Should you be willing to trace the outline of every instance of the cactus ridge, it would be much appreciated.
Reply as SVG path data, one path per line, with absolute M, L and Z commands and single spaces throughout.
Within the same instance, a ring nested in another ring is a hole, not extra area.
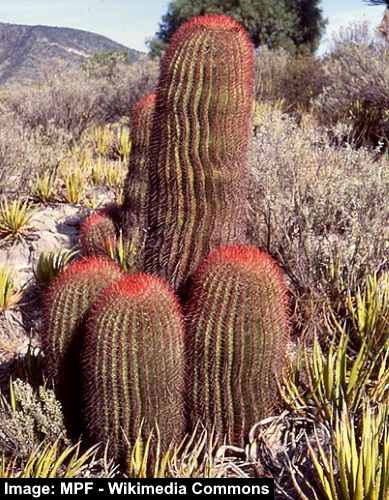
M 148 208 L 149 228 L 145 251 L 145 271 L 162 275 L 177 289 L 210 250 L 222 244 L 245 242 L 245 225 L 244 221 L 247 180 L 246 160 L 251 124 L 253 89 L 253 47 L 246 32 L 237 22 L 225 16 L 202 16 L 183 25 L 173 37 L 164 57 L 157 92 L 150 152 L 150 188 Z
M 171 441 L 180 439 L 185 429 L 184 394 L 184 337 L 182 313 L 173 292 L 161 279 L 143 274 L 128 276 L 118 281 L 102 294 L 94 305 L 87 326 L 88 330 L 82 358 L 85 414 L 88 425 L 88 434 L 93 441 L 111 442 L 111 454 L 120 460 L 126 461 L 128 450 L 124 433 L 130 444 L 134 443 L 141 427 L 145 438 L 158 425 L 162 432 L 162 444 L 167 447 Z
M 193 378 L 192 386 L 191 407 L 194 412 L 194 421 L 199 418 L 210 430 L 213 426 L 234 443 L 242 446 L 251 426 L 272 413 L 277 392 L 276 376 L 283 373 L 290 334 L 287 289 L 283 275 L 276 263 L 268 254 L 253 247 L 237 246 L 225 246 L 211 253 L 194 274 L 190 300 L 187 306 L 189 354 L 190 363 L 189 372 Z
M 131 113 L 131 152 L 129 160 L 128 174 L 125 181 L 124 188 L 124 200 L 122 208 L 122 222 L 124 238 L 127 242 L 128 246 L 131 250 L 130 255 L 136 254 L 134 261 L 129 263 L 130 267 L 135 270 L 141 270 L 143 263 L 143 251 L 147 225 L 147 212 L 148 176 L 148 165 L 149 149 L 151 133 L 152 117 L 155 105 L 155 94 L 149 94 L 140 99 L 134 106 Z
M 80 246 L 82 255 L 86 256 L 106 257 L 110 257 L 110 249 L 115 247 L 117 239 L 117 231 L 115 221 L 115 216 L 117 216 L 118 207 L 115 205 L 110 205 L 90 215 L 82 222 L 80 229 Z

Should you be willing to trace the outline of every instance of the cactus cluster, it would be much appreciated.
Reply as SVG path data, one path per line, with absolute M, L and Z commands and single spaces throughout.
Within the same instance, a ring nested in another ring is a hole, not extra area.
M 216 428 L 221 440 L 227 436 L 235 444 L 243 444 L 250 426 L 271 412 L 275 396 L 275 377 L 281 373 L 287 351 L 289 330 L 286 285 L 280 269 L 270 256 L 258 249 L 245 246 L 245 211 L 248 171 L 246 160 L 251 126 L 253 98 L 253 48 L 248 36 L 237 22 L 226 16 L 208 15 L 190 20 L 177 31 L 163 59 L 156 94 L 145 97 L 133 108 L 131 137 L 133 147 L 125 189 L 125 200 L 115 221 L 110 213 L 100 214 L 84 223 L 81 233 L 82 247 L 87 254 L 100 255 L 102 235 L 113 236 L 120 225 L 127 245 L 137 247 L 138 253 L 131 269 L 137 273 L 123 276 L 114 265 L 97 258 L 76 264 L 53 284 L 46 298 L 47 322 L 45 349 L 51 374 L 60 388 L 65 372 L 58 366 L 68 357 L 73 339 L 82 339 L 78 356 L 86 434 L 93 441 L 109 441 L 111 454 L 124 464 L 141 428 L 144 439 L 157 425 L 164 449 L 195 427 L 198 421 L 209 429 Z

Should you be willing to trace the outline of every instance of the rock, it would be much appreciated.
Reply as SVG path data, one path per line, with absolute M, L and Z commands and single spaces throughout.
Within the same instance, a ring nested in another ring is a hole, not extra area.
M 41 253 L 63 249 L 70 249 L 78 245 L 78 230 L 80 222 L 89 212 L 89 210 L 70 205 L 58 205 L 54 206 L 41 207 L 34 212 L 31 220 L 32 232 L 25 238 L 12 243 L 8 242 L 0 248 L 0 266 L 5 266 L 13 272 L 15 285 L 19 288 L 25 286 L 33 277 L 35 267 Z

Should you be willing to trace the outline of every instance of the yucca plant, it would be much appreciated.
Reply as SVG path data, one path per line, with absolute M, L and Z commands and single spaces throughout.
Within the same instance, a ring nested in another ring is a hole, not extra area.
M 324 422 L 328 421 L 332 422 L 336 414 L 345 404 L 353 414 L 359 410 L 366 395 L 375 396 L 379 402 L 388 397 L 388 388 L 382 387 L 382 380 L 388 380 L 388 370 L 387 366 L 388 354 L 382 359 L 383 349 L 372 358 L 370 353 L 369 346 L 366 342 L 362 343 L 358 351 L 350 357 L 348 345 L 350 340 L 347 333 L 344 329 L 339 341 L 334 339 L 327 352 L 324 352 L 317 338 L 314 339 L 312 351 L 306 348 L 297 354 L 297 363 L 299 368 L 286 379 L 282 390 L 284 399 L 288 406 L 297 411 L 308 410 L 315 413 Z M 303 377 L 299 377 L 298 370 Z
M 331 444 L 327 449 L 323 446 L 317 430 L 313 442 L 307 438 L 308 453 L 312 464 L 313 479 L 309 479 L 299 470 L 298 466 L 289 464 L 289 469 L 298 499 L 308 500 L 387 500 L 389 493 L 389 450 L 388 405 L 382 404 L 375 408 L 364 402 L 360 423 L 359 423 L 345 405 L 342 410 L 336 413 L 333 426 L 330 430 Z
M 92 132 L 92 136 L 97 154 L 102 157 L 107 157 L 112 147 L 114 139 L 114 135 L 111 129 L 105 126 L 99 126 L 94 128 Z
M 368 342 L 371 352 L 372 357 L 385 343 L 389 347 L 389 272 L 385 272 L 379 277 L 375 275 L 368 276 L 363 287 L 360 287 L 355 294 L 349 292 L 346 301 L 346 311 L 348 315 L 348 329 L 353 342 L 359 345 L 364 342 Z
M 91 178 L 94 185 L 100 185 L 104 184 L 105 178 L 105 167 L 103 161 L 101 157 L 98 157 L 96 161 L 93 163 L 91 171 Z
M 42 286 L 46 286 L 65 269 L 68 264 L 75 258 L 78 253 L 78 251 L 74 249 L 70 250 L 62 250 L 46 252 L 42 252 L 39 257 L 34 274 L 37 282 Z
M 120 126 L 118 132 L 117 142 L 116 147 L 118 155 L 123 162 L 127 164 L 130 155 L 131 147 L 130 132 L 128 126 Z
M 21 300 L 22 294 L 16 290 L 12 276 L 11 272 L 5 268 L 1 267 L 0 270 L 0 313 L 10 309 L 16 305 Z
M 46 203 L 54 200 L 56 193 L 56 177 L 54 173 L 44 173 L 44 174 L 36 178 L 32 186 L 32 193 L 35 198 L 40 201 Z
M 130 478 L 156 478 L 175 477 L 180 478 L 209 477 L 221 477 L 225 471 L 223 460 L 215 458 L 218 450 L 214 435 L 204 430 L 200 433 L 198 427 L 190 434 L 184 437 L 180 443 L 173 442 L 163 450 L 161 436 L 158 427 L 146 439 L 142 438 L 142 426 L 140 427 L 138 436 L 130 451 L 129 456 L 127 473 Z
M 28 201 L 16 200 L 8 201 L 7 199 L 3 199 L 0 203 L 0 239 L 16 239 L 21 238 L 26 235 L 31 228 L 29 224 L 31 219 L 31 206 Z
M 119 163 L 110 162 L 106 165 L 105 172 L 105 183 L 109 188 L 114 189 L 118 187 L 123 185 L 124 179 L 124 172 Z
M 107 249 L 109 257 L 113 260 L 117 262 L 122 269 L 126 272 L 135 271 L 132 268 L 130 263 L 134 261 L 137 251 L 134 244 L 130 245 L 124 240 L 122 232 L 120 230 L 119 235 L 113 244 L 109 245 Z
M 66 202 L 73 204 L 79 204 L 82 200 L 84 196 L 85 190 L 85 180 L 84 176 L 81 171 L 82 170 L 77 169 L 65 177 L 64 181 L 65 185 L 64 198 Z
M 25 460 L 19 460 L 16 458 L 10 458 L 4 455 L 0 457 L 0 478 L 78 478 L 85 476 L 97 474 L 103 477 L 113 477 L 116 473 L 116 469 L 109 460 L 105 457 L 104 462 L 99 458 L 97 445 L 83 451 L 82 452 L 80 443 L 73 445 L 63 446 L 58 441 L 53 443 L 42 443 L 33 450 L 29 457 Z

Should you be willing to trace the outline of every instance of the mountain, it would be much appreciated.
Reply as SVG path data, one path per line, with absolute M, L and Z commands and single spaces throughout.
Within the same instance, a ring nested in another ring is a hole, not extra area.
M 135 61 L 141 53 L 100 35 L 76 29 L 58 27 L 21 25 L 4 23 L 0 23 L 0 84 L 19 82 L 27 83 L 41 80 L 55 65 L 60 63 L 70 67 L 78 66 L 96 53 L 110 51 L 128 51 L 130 61 Z

